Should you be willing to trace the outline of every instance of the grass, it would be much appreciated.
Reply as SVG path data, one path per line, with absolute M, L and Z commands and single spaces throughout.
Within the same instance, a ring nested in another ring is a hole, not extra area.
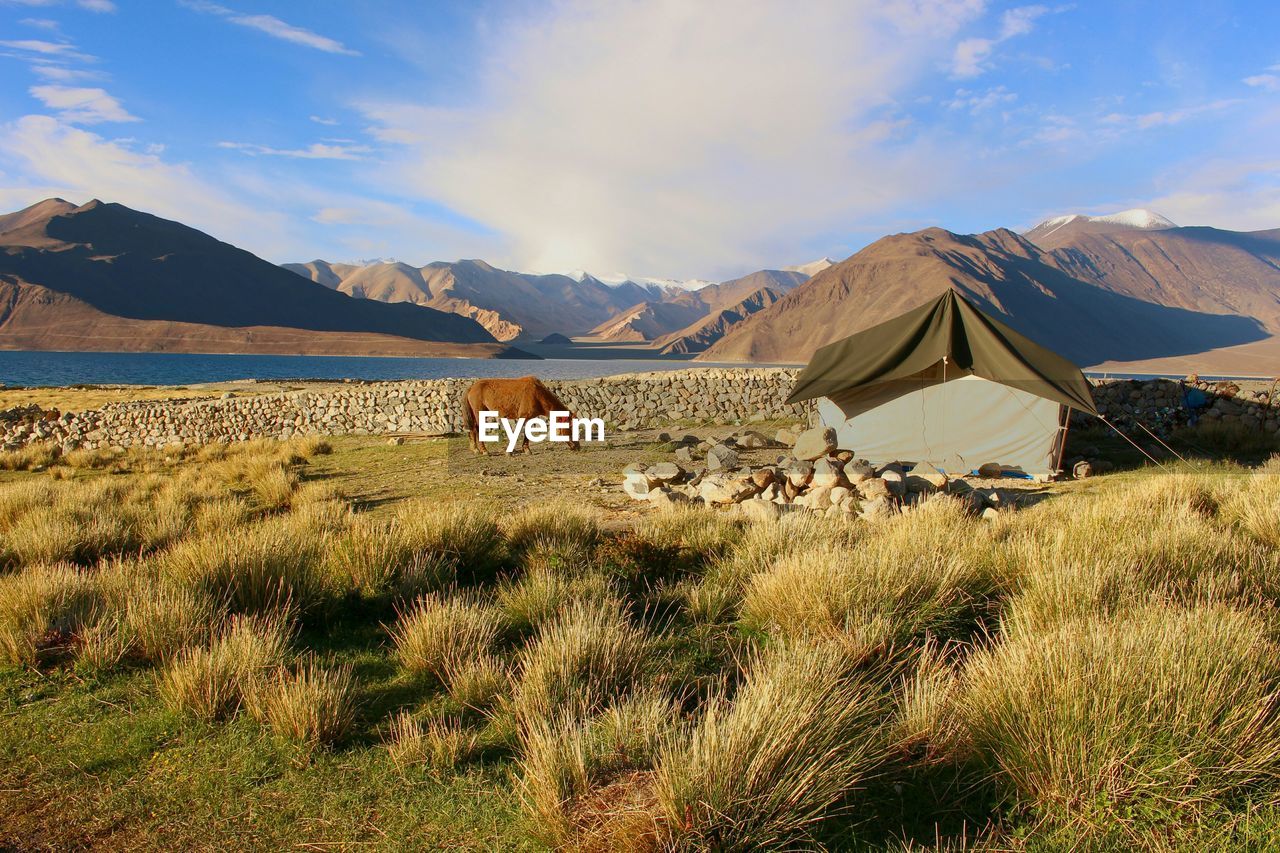
M 0 846 L 176 848 L 387 847 L 490 849 L 1273 849 L 1280 841 L 1280 648 L 1280 487 L 1275 466 L 1198 465 L 1104 476 L 1051 489 L 1043 502 L 987 522 L 944 500 L 871 522 L 796 514 L 755 526 L 717 512 L 681 508 L 622 525 L 588 501 L 572 507 L 547 500 L 517 510 L 492 491 L 394 501 L 360 488 L 373 460 L 393 459 L 381 441 L 309 440 L 66 455 L 41 472 L 9 465 L 0 481 Z M 404 459 L 442 459 L 438 445 L 408 449 Z

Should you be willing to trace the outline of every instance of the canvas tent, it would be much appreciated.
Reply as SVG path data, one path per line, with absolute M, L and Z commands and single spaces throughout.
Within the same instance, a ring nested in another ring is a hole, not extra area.
M 1079 368 L 984 313 L 951 289 L 930 303 L 819 349 L 799 376 L 788 402 L 816 400 L 822 423 L 836 429 L 839 447 L 878 464 L 894 461 L 926 462 L 950 474 L 963 474 L 991 462 L 1038 478 L 1051 474 L 1056 468 L 1069 408 L 1097 414 L 1088 383 Z

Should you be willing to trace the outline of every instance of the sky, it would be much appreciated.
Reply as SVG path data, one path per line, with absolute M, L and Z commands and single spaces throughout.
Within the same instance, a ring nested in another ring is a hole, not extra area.
M 544 2 L 275 2 L 264 0 L 0 0 L 0 210 L 15 210 L 50 196 L 112 201 L 186 223 L 276 262 L 393 257 L 413 264 L 478 257 L 510 269 L 715 279 L 832 256 L 840 260 L 883 235 L 937 225 L 964 234 L 1005 226 L 1023 230 L 1052 215 L 1149 207 L 1182 224 L 1249 230 L 1280 227 L 1280 3 L 1272 1 L 1000 3 L 985 0 Z

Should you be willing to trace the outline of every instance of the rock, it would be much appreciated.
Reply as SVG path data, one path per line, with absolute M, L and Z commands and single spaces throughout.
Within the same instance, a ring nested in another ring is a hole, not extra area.
M 220 399 L 226 400 L 234 398 L 234 394 L 229 391 L 225 391 L 220 395 Z
M 862 518 L 867 519 L 872 518 L 883 517 L 891 514 L 894 508 L 891 502 L 885 497 L 880 497 L 868 502 L 863 503 L 858 514 Z
M 813 464 L 813 473 L 810 481 L 811 485 L 833 487 L 847 484 L 841 466 L 836 462 L 828 458 L 824 457 L 816 460 Z
M 1084 479 L 1093 476 L 1095 472 L 1093 466 L 1089 461 L 1085 460 L 1075 464 L 1072 469 L 1072 475 L 1077 479 Z
M 864 481 L 875 477 L 875 470 L 866 460 L 854 459 L 845 464 L 843 470 L 846 480 L 851 484 L 856 485 Z
M 782 514 L 782 508 L 777 504 L 762 500 L 747 500 L 738 504 L 738 512 L 745 518 L 754 522 L 769 522 L 778 520 Z
M 842 450 L 835 454 L 836 460 L 840 462 L 842 465 L 853 460 L 853 452 L 848 450 Z
M 692 449 L 688 446 L 680 446 L 675 452 L 675 456 L 676 460 L 687 464 L 695 461 L 694 455 Z
M 686 504 L 689 500 L 688 495 L 665 488 L 658 488 L 651 491 L 648 496 L 649 501 L 656 507 L 664 509 L 669 508 L 678 504 Z
M 948 477 L 929 463 L 920 462 L 906 476 L 906 485 L 909 491 L 927 492 L 946 488 Z
M 857 489 L 860 495 L 865 499 L 869 501 L 873 501 L 881 499 L 888 499 L 893 497 L 893 493 L 888 484 L 883 478 L 873 477 L 857 484 Z
M 631 471 L 626 474 L 623 483 L 623 489 L 626 494 L 636 500 L 647 500 L 656 483 L 649 478 L 644 471 Z
M 784 428 L 778 430 L 775 435 L 775 441 L 779 444 L 786 446 L 790 446 L 794 445 L 797 439 L 797 434 L 791 430 Z
M 881 471 L 879 479 L 884 482 L 890 494 L 899 497 L 903 496 L 906 492 L 906 486 L 905 477 L 901 470 L 890 467 L 887 467 Z
M 798 461 L 790 465 L 786 470 L 786 476 L 791 485 L 797 489 L 800 489 L 809 484 L 813 476 L 814 471 L 814 467 L 812 463 L 805 461 Z
M 753 481 L 759 488 L 763 489 L 773 484 L 776 477 L 776 472 L 774 468 L 764 467 L 752 473 L 751 477 Z
M 685 478 L 685 471 L 677 464 L 670 462 L 663 462 L 650 467 L 646 473 L 650 480 L 660 483 L 666 483 L 679 482 Z
M 718 505 L 738 502 L 753 496 L 758 492 L 758 488 L 751 480 L 723 474 L 709 474 L 703 478 L 698 487 L 698 494 L 709 504 Z
M 749 431 L 742 436 L 738 443 L 741 448 L 752 449 L 767 447 L 770 443 L 766 437 L 758 432 L 754 431 Z
M 740 464 L 739 457 L 735 450 L 723 444 L 716 444 L 707 451 L 707 468 L 711 471 L 736 469 Z
M 974 487 L 967 481 L 963 479 L 958 478 L 949 480 L 946 485 L 945 489 L 948 494 L 957 495 L 964 495 L 974 491 Z
M 837 450 L 837 440 L 835 430 L 829 427 L 816 427 L 805 431 L 798 436 L 795 442 L 793 452 L 797 459 L 811 461 L 827 455 Z
M 655 440 L 659 443 L 668 443 L 672 441 L 672 438 L 670 434 L 666 432 L 659 432 Z
M 831 488 L 829 495 L 829 502 L 834 505 L 839 505 L 852 500 L 853 493 L 848 487 L 842 486 L 836 486 Z
M 795 500 L 799 494 L 799 487 L 793 484 L 789 478 L 782 481 L 782 493 L 784 500 L 790 502 Z
M 587 482 L 586 486 L 589 488 L 597 488 L 604 487 L 605 483 L 603 479 L 604 478 L 596 477 Z
M 831 496 L 832 488 L 827 486 L 811 487 L 807 492 L 796 499 L 794 503 L 812 509 L 825 509 L 831 505 Z
M 637 462 L 630 462 L 623 469 L 623 474 L 625 475 L 634 472 L 644 472 L 646 467 L 643 463 Z
M 404 438 L 399 436 L 395 436 L 388 439 L 388 444 L 392 446 L 402 446 L 404 443 Z
M 989 462 L 981 465 L 978 469 L 978 473 L 980 477 L 990 479 L 1000 479 L 1003 475 L 1003 468 L 999 463 Z
M 996 521 L 1000 516 L 999 511 L 993 507 L 987 507 L 981 511 L 981 519 L 988 521 Z
M 696 436 L 691 434 L 685 434 L 679 441 L 680 444 L 692 446 L 696 446 L 700 443 L 700 439 Z

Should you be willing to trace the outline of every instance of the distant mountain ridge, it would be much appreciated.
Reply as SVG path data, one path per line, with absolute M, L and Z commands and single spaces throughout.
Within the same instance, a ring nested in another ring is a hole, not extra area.
M 846 260 L 823 271 L 779 301 L 744 320 L 697 358 L 708 360 L 803 362 L 819 347 L 921 305 L 947 288 L 955 289 L 1028 336 L 1083 365 L 1153 363 L 1213 350 L 1258 355 L 1280 331 L 1280 231 L 1243 233 L 1204 228 L 1179 228 L 1154 215 L 1051 220 L 1022 236 L 1003 228 L 975 235 L 960 235 L 936 228 L 882 238 Z
M 97 199 L 79 206 L 61 199 L 50 199 L 0 218 L 0 346 L 10 348 L 107 349 L 195 351 L 307 351 L 463 354 L 467 345 L 486 345 L 476 355 L 495 354 L 503 349 L 478 323 L 456 314 L 355 300 L 309 284 L 275 265 L 185 225 Z

